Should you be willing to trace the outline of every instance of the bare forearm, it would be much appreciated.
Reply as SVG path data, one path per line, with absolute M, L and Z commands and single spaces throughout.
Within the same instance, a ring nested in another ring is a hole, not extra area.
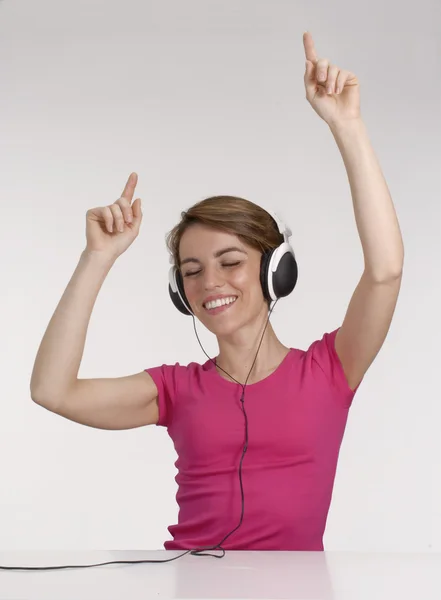
M 355 219 L 363 250 L 365 262 L 365 271 L 369 272 L 374 279 L 382 281 L 401 274 L 404 258 L 404 251 L 403 242 L 399 225 L 393 202 L 376 156 L 369 139 L 366 127 L 362 120 L 335 125 L 331 129 L 342 156 L 346 168 L 352 195 Z
M 37 401 L 55 397 L 62 393 L 77 378 L 84 349 L 88 326 L 94 305 L 102 285 L 113 263 L 106 258 L 102 256 L 84 251 L 68 285 L 49 323 L 39 348 L 34 366 L 30 385 L 32 398 Z

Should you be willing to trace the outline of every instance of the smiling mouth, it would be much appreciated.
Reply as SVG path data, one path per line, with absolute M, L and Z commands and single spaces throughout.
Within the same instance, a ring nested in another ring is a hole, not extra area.
M 223 312 L 229 308 L 234 304 L 237 299 L 237 296 L 231 296 L 229 297 L 208 302 L 203 304 L 204 309 L 210 314 L 217 314 Z

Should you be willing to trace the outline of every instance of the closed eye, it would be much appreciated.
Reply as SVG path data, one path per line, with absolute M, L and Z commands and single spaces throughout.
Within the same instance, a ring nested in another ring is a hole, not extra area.
M 225 267 L 232 267 L 240 265 L 242 261 L 235 261 L 237 262 L 226 263 L 222 263 L 222 266 Z M 199 271 L 187 272 L 184 275 L 184 277 L 191 277 L 196 275 L 201 272 L 201 270 L 197 270 Z

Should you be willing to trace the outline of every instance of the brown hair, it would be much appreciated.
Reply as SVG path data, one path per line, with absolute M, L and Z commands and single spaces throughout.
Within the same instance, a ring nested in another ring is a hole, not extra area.
M 176 266 L 180 266 L 179 246 L 183 233 L 190 225 L 197 223 L 236 235 L 241 241 L 263 253 L 280 245 L 283 241 L 283 235 L 279 232 L 277 224 L 273 218 L 266 210 L 250 201 L 239 197 L 222 195 L 210 197 L 198 202 L 186 211 L 181 212 L 181 221 L 167 234 L 166 241 L 167 247 Z

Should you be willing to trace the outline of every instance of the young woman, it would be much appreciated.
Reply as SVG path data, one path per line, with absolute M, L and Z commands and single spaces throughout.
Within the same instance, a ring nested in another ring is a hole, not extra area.
M 268 290 L 262 274 L 262 258 L 285 241 L 273 219 L 265 210 L 246 200 L 230 196 L 208 198 L 189 209 L 169 235 L 168 244 L 189 312 L 216 335 L 220 349 L 216 359 L 182 366 L 178 363 L 153 367 L 135 375 L 111 379 L 78 379 L 78 373 L 84 348 L 88 324 L 98 292 L 112 265 L 137 237 L 142 220 L 141 201 L 133 198 L 138 176 L 131 174 L 120 199 L 108 206 L 87 211 L 87 246 L 50 322 L 38 352 L 31 380 L 31 398 L 46 408 L 79 423 L 106 429 L 126 429 L 151 424 L 166 426 L 177 451 L 179 523 L 169 528 L 174 540 L 164 543 L 167 549 L 214 548 L 260 550 L 321 550 L 338 457 L 349 409 L 356 390 L 383 343 L 390 327 L 400 287 L 404 253 L 400 231 L 392 202 L 359 113 L 359 85 L 354 75 L 317 58 L 310 33 L 303 36 L 307 61 L 305 84 L 308 101 L 329 126 L 343 157 L 351 187 L 356 223 L 364 253 L 365 267 L 341 326 L 314 341 L 306 351 L 282 345 L 268 320 Z

